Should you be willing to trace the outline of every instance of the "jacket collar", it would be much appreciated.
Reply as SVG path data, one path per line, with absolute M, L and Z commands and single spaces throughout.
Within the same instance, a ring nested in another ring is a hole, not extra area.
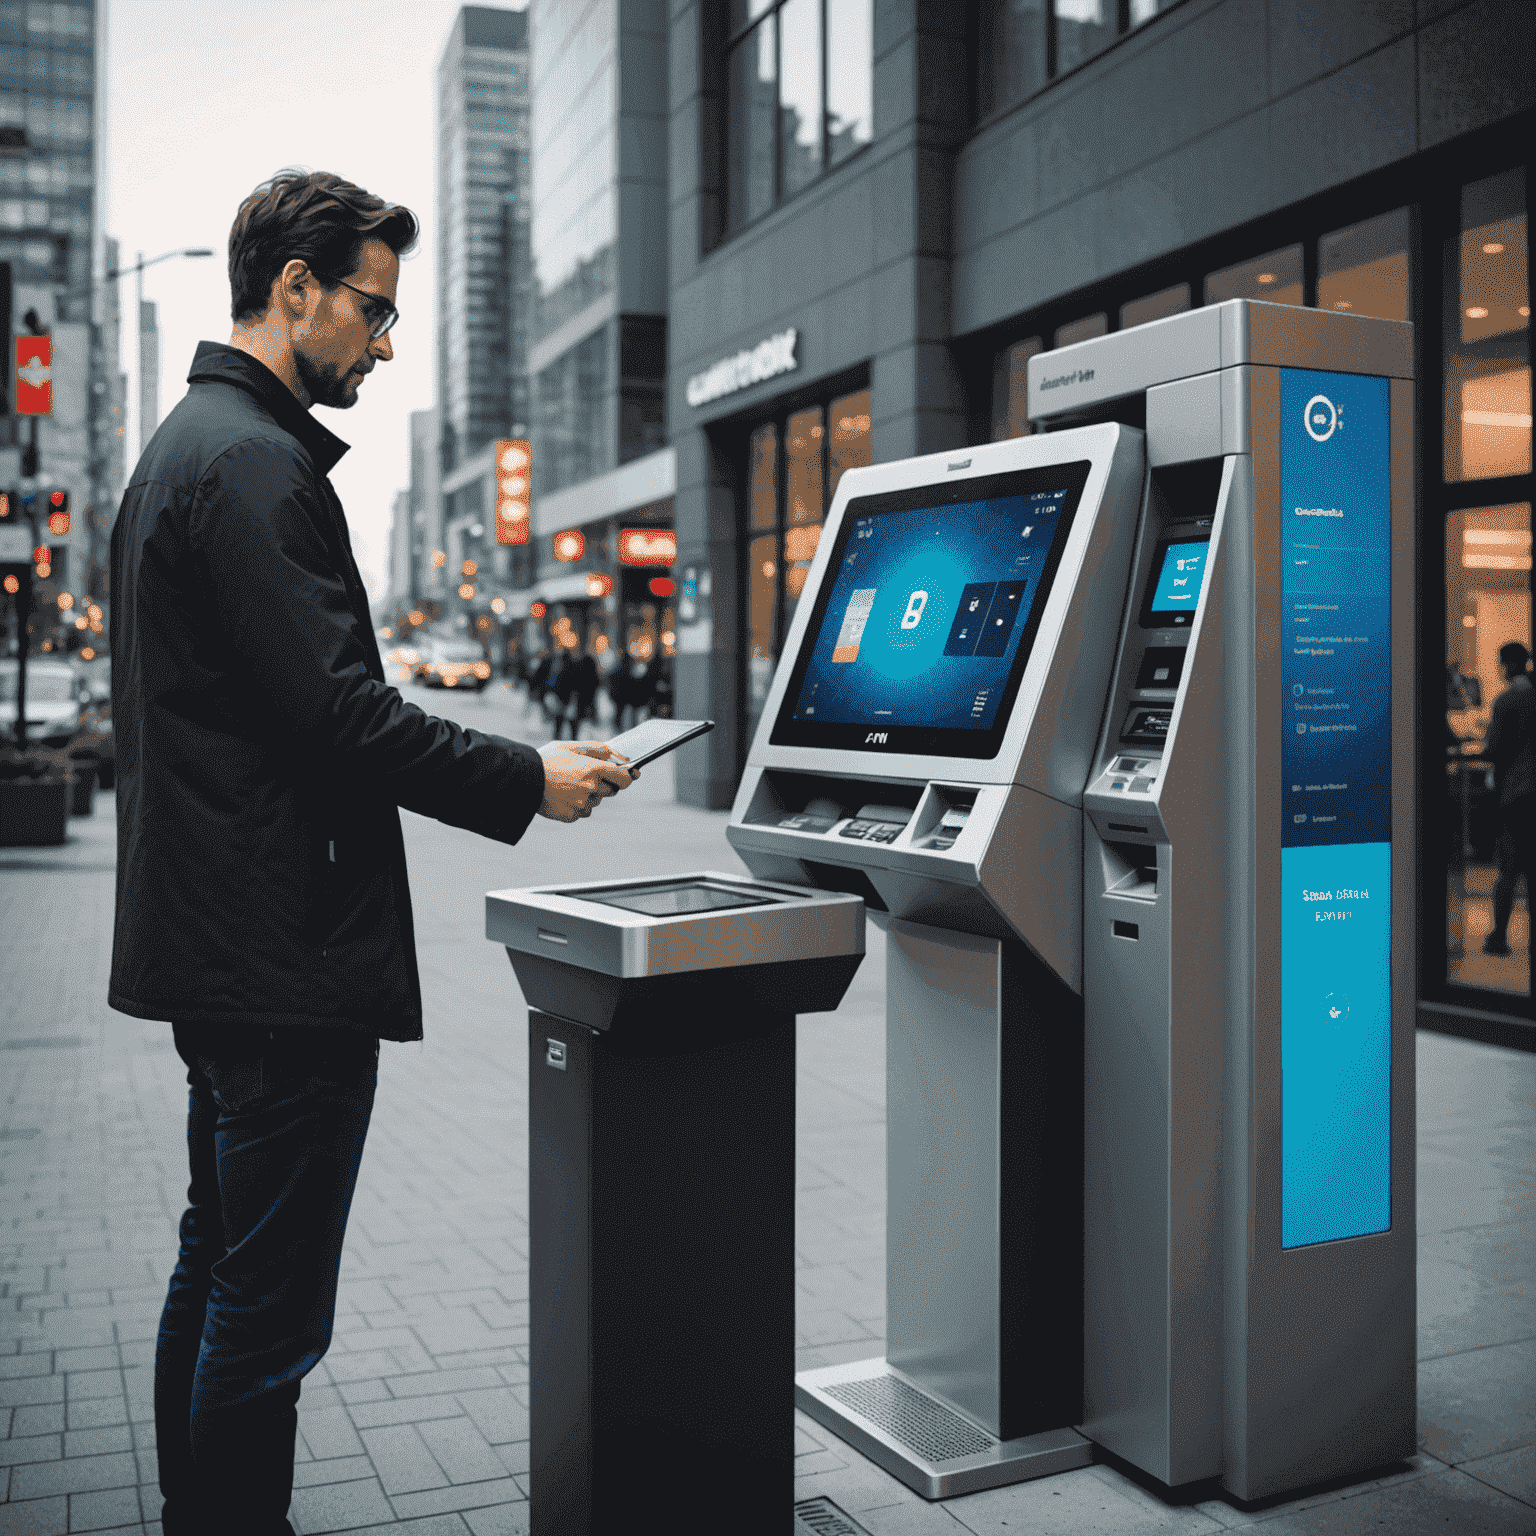
M 246 391 L 263 407 L 279 427 L 293 436 L 310 455 L 322 475 L 328 475 L 350 446 L 323 426 L 311 413 L 300 405 L 293 393 L 268 367 L 252 355 L 230 345 L 204 341 L 198 344 L 187 383 L 216 382 L 229 383 Z

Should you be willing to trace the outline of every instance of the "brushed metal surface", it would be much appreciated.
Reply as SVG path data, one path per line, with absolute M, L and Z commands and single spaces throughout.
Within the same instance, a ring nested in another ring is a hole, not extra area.
M 1247 300 L 1230 300 L 1039 354 L 1028 361 L 1028 395 L 1034 421 L 1048 425 L 1051 420 L 1142 393 L 1169 382 L 1246 365 L 1283 365 L 1409 379 L 1413 377 L 1412 324 L 1374 319 L 1361 326 L 1362 316 Z
M 486 895 L 486 938 L 509 948 L 617 977 L 634 978 L 865 952 L 865 909 L 861 897 L 707 871 L 623 881 L 604 881 L 492 891 Z M 768 899 L 768 904 L 662 917 L 652 916 L 584 899 L 584 895 L 642 889 L 695 879 Z
M 987 1451 L 937 1462 L 926 1460 L 885 1429 L 828 1395 L 826 1388 L 884 1373 L 904 1377 L 877 1358 L 798 1373 L 795 1379 L 795 1406 L 926 1499 L 935 1501 L 1039 1478 L 1089 1465 L 1093 1459 L 1093 1443 L 1067 1427 L 1008 1440 L 993 1439 Z

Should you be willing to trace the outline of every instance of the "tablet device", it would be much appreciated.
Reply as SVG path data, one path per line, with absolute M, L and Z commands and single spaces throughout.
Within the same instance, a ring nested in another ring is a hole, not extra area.
M 662 719 L 652 719 L 608 741 L 607 746 L 628 759 L 628 766 L 638 768 L 684 743 L 713 729 L 715 722 Z

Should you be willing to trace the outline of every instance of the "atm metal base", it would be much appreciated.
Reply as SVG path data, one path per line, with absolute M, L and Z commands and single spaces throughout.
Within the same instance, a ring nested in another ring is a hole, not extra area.
M 799 1373 L 795 1382 L 795 1405 L 926 1499 L 937 1500 L 1029 1480 L 1085 1466 L 1093 1460 L 1093 1443 L 1065 1426 L 1002 1442 L 918 1388 L 883 1359 L 869 1359 Z

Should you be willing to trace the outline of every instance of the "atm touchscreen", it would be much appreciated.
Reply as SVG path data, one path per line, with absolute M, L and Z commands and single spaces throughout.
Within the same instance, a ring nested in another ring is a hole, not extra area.
M 1203 586 L 1209 554 L 1209 534 L 1201 533 L 1168 538 L 1157 550 L 1141 613 L 1141 625 L 1145 628 L 1181 628 L 1191 626 Z
M 1090 468 L 1081 461 L 861 498 L 849 502 L 771 738 L 774 743 L 987 758 L 997 753 Z

